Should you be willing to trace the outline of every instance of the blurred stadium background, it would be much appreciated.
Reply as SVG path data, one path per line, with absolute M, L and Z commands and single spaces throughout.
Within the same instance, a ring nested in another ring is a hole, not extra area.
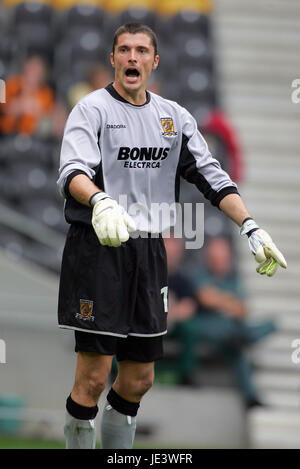
M 0 129 L 0 337 L 6 344 L 6 363 L 0 363 L 0 444 L 9 446 L 9 438 L 35 438 L 45 442 L 55 440 L 62 444 L 65 399 L 72 384 L 75 365 L 72 333 L 57 329 L 56 308 L 60 261 L 67 227 L 63 217 L 63 202 L 56 189 L 60 142 L 65 117 L 74 103 L 87 89 L 87 73 L 96 65 L 107 66 L 113 33 L 118 25 L 131 20 L 143 21 L 153 27 L 158 36 L 161 65 L 151 85 L 166 97 L 178 101 L 193 113 L 212 150 L 239 185 L 240 191 L 256 221 L 269 231 L 287 258 L 288 270 L 270 279 L 258 277 L 246 243 L 238 238 L 236 228 L 223 216 L 205 203 L 205 234 L 211 236 L 225 233 L 230 235 L 237 253 L 236 260 L 248 292 L 248 302 L 251 318 L 276 317 L 279 331 L 250 352 L 255 368 L 255 380 L 268 406 L 245 413 L 239 394 L 228 370 L 221 363 L 201 366 L 201 387 L 189 389 L 176 385 L 168 368 L 158 371 L 157 383 L 144 399 L 139 416 L 140 427 L 136 440 L 139 447 L 224 448 L 300 448 L 300 365 L 292 362 L 292 341 L 300 337 L 299 240 L 300 221 L 299 208 L 299 123 L 300 105 L 291 102 L 292 81 L 299 77 L 300 7 L 298 0 L 272 0 L 247 2 L 243 0 L 171 0 L 167 2 L 123 0 L 20 2 L 16 0 L 5 0 L 0 3 L 0 77 L 7 85 L 11 76 L 19 74 L 22 65 L 31 54 L 41 55 L 47 64 L 47 85 L 53 93 L 51 112 L 42 116 L 34 129 L 9 131 L 4 125 Z M 203 201 L 194 190 L 184 185 L 182 201 Z M 201 260 L 201 252 L 187 254 L 186 267 Z M 3 111 L 8 102 L 1 105 L 0 118 Z

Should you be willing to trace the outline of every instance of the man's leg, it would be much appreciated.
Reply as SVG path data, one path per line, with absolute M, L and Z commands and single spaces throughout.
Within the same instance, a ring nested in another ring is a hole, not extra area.
M 64 430 L 66 441 L 66 449 L 90 449 L 95 447 L 95 433 L 94 420 L 98 411 L 97 405 L 100 395 L 104 388 L 111 368 L 112 356 L 95 353 L 78 351 L 77 366 L 74 384 L 72 391 L 66 402 L 66 418 Z
M 135 362 L 126 360 L 119 362 L 119 369 L 117 377 L 112 387 L 107 396 L 107 401 L 103 413 L 101 424 L 101 440 L 102 448 L 107 449 L 128 449 L 132 448 L 135 436 L 136 422 L 136 416 L 142 396 L 145 394 L 152 385 L 154 380 L 154 362 Z

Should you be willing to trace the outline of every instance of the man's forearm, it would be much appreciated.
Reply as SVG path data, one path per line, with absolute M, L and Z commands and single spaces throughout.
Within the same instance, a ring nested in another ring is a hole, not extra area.
M 251 217 L 241 197 L 237 194 L 229 194 L 224 197 L 221 201 L 219 206 L 222 211 L 237 224 L 241 226 L 243 222 L 246 218 Z
M 246 312 L 245 304 L 237 297 L 233 293 L 222 291 L 215 287 L 203 287 L 199 292 L 197 297 L 198 297 L 199 302 L 203 307 L 214 310 L 221 311 L 227 315 L 230 316 L 242 317 Z
M 250 249 L 259 265 L 256 269 L 258 273 L 262 275 L 266 274 L 270 277 L 274 275 L 279 265 L 284 268 L 287 268 L 287 263 L 283 255 L 277 248 L 269 234 L 258 226 L 256 222 L 253 220 L 240 196 L 237 194 L 229 194 L 220 201 L 219 208 L 240 227 L 240 234 L 243 236 L 247 236 Z
M 78 174 L 72 179 L 69 185 L 69 192 L 78 202 L 83 204 L 89 206 L 89 201 L 92 196 L 97 192 L 102 190 L 92 182 L 89 177 L 83 174 Z

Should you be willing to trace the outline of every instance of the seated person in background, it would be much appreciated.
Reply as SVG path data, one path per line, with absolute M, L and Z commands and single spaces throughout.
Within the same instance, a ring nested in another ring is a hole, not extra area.
M 39 127 L 43 119 L 51 118 L 51 113 L 53 109 L 54 101 L 53 91 L 46 81 L 47 70 L 44 60 L 38 56 L 33 56 L 26 59 L 20 75 L 9 77 L 6 82 L 6 103 L 0 105 L 0 131 L 3 135 L 14 133 L 20 133 L 28 135 L 32 135 L 39 131 Z
M 106 88 L 107 84 L 113 81 L 113 76 L 110 68 L 108 68 L 105 64 L 99 63 L 91 67 L 87 74 L 85 81 L 81 81 L 76 83 L 70 87 L 68 94 L 68 104 L 72 109 L 78 101 L 91 92 L 101 88 Z
M 164 239 L 167 254 L 168 272 L 168 285 L 169 293 L 168 298 L 169 302 L 168 309 L 171 313 L 169 317 L 169 326 L 175 321 L 183 321 L 193 316 L 197 310 L 197 304 L 193 296 L 193 288 L 188 278 L 180 271 L 179 267 L 184 254 L 183 240 L 180 238 L 171 237 Z
M 273 321 L 266 321 L 256 325 L 247 324 L 245 320 L 246 310 L 244 295 L 239 278 L 232 265 L 231 243 L 225 238 L 214 238 L 207 242 L 204 247 L 206 264 L 204 268 L 197 271 L 191 282 L 182 274 L 181 269 L 184 252 L 182 239 L 171 237 L 164 240 L 167 253 L 169 278 L 169 300 L 168 323 L 169 335 L 179 340 L 181 348 L 178 359 L 179 383 L 183 385 L 197 385 L 195 374 L 198 366 L 197 355 L 197 349 L 199 344 L 209 345 L 229 362 L 235 374 L 247 408 L 261 404 L 257 390 L 253 382 L 251 366 L 244 349 L 276 330 Z
M 230 242 L 225 238 L 220 237 L 209 240 L 205 246 L 205 258 L 206 264 L 204 269 L 199 269 L 194 278 L 195 294 L 200 306 L 199 313 L 193 322 L 192 327 L 187 327 L 195 342 L 202 341 L 208 341 L 224 358 L 228 360 L 235 374 L 247 408 L 261 404 L 257 390 L 252 379 L 252 370 L 244 348 L 255 343 L 277 329 L 273 321 L 263 321 L 255 325 L 250 325 L 245 321 L 247 313 L 244 294 L 238 273 L 234 270 L 232 262 L 232 251 Z
M 186 336 L 183 324 L 184 324 L 197 313 L 198 306 L 193 294 L 193 287 L 190 281 L 183 273 L 180 268 L 184 255 L 184 245 L 182 239 L 171 236 L 164 239 L 167 256 L 168 274 L 168 336 L 179 339 L 181 347 L 178 363 L 178 370 L 180 378 L 179 383 L 184 385 L 188 381 L 193 374 L 195 366 L 195 345 L 194 340 L 190 341 Z

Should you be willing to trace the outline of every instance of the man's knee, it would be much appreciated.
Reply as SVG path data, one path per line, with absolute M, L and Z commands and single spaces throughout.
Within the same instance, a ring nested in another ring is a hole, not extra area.
M 79 399 L 83 405 L 92 405 L 97 402 L 106 385 L 106 383 L 110 370 L 112 357 L 101 356 L 97 354 L 79 353 L 78 356 L 78 361 L 73 390 L 72 395 L 75 399 Z
M 142 363 L 121 361 L 119 364 L 119 368 L 117 377 L 113 385 L 114 390 L 125 399 L 132 402 L 139 402 L 144 394 L 151 388 L 154 380 L 154 363 Z
M 154 379 L 154 377 L 150 375 L 150 376 L 143 377 L 135 382 L 133 385 L 135 387 L 137 395 L 141 396 L 141 397 L 152 387 Z
M 91 371 L 78 376 L 76 376 L 72 393 L 73 395 L 76 394 L 77 396 L 84 397 L 92 402 L 97 402 L 102 392 L 105 388 L 107 379 L 107 374 L 96 370 L 97 371 Z
M 122 394 L 126 393 L 127 396 L 136 401 L 140 401 L 144 394 L 152 387 L 154 379 L 154 372 L 150 372 L 146 373 L 143 373 L 137 376 L 132 376 L 125 380 L 119 380 L 119 388 Z

